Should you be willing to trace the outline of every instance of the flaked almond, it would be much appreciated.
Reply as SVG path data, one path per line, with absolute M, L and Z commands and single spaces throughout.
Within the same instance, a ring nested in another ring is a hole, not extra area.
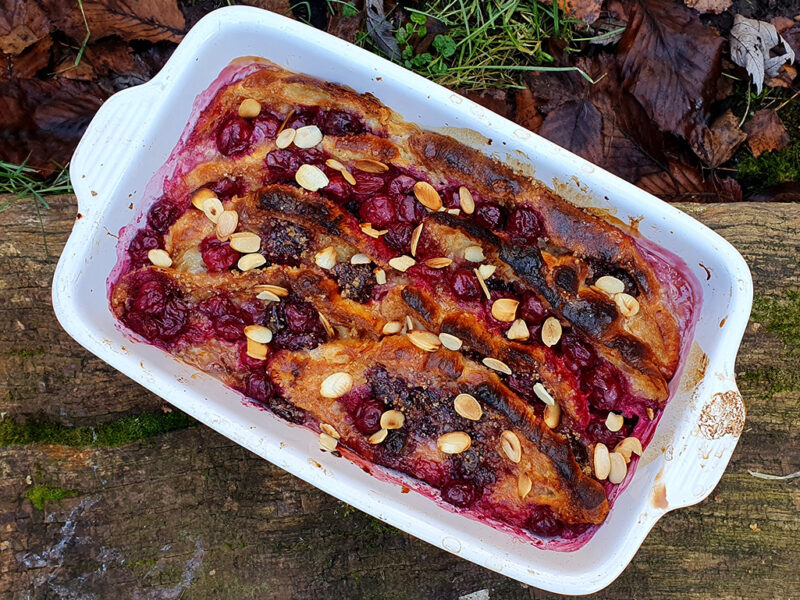
M 422 330 L 414 330 L 407 333 L 407 336 L 412 343 L 417 347 L 427 352 L 435 352 L 441 345 L 441 343 L 438 336 L 430 332 Z
M 368 439 L 369 443 L 374 445 L 382 443 L 386 438 L 388 434 L 388 429 L 380 429 L 380 430 L 371 435 Z
M 596 443 L 594 449 L 593 463 L 595 476 L 600 482 L 607 479 L 610 472 L 611 464 L 610 465 L 609 451 L 606 445 L 602 443 Z
M 536 396 L 543 402 L 547 405 L 554 405 L 555 401 L 551 394 L 549 393 L 541 382 L 536 382 L 533 387 L 533 390 Z
M 424 181 L 419 181 L 414 186 L 413 190 L 416 197 L 421 204 L 432 211 L 438 211 L 442 206 L 442 201 L 440 196 L 436 189 L 430 184 Z
M 281 286 L 270 284 L 258 284 L 252 287 L 257 292 L 262 292 L 266 291 L 271 293 L 279 297 L 287 297 L 289 294 L 289 290 L 286 288 Z
M 555 429 L 559 425 L 561 414 L 561 408 L 559 404 L 555 403 L 552 405 L 546 405 L 543 416 L 545 424 L 551 429 Z
M 476 268 L 473 270 L 477 278 L 482 291 L 487 299 L 491 301 L 491 294 L 482 276 L 481 275 L 479 270 Z
M 233 210 L 224 210 L 217 221 L 215 230 L 216 236 L 220 241 L 227 241 L 229 237 L 233 234 L 238 226 L 239 218 L 238 213 Z
M 412 320 L 410 316 L 406 314 L 405 319 L 405 327 L 407 332 L 413 331 L 414 329 L 414 325 Z
M 381 428 L 389 430 L 401 429 L 405 422 L 405 416 L 401 411 L 395 410 L 389 410 L 384 412 L 383 412 L 380 418 L 380 424 Z
M 341 438 L 341 437 L 337 430 L 331 425 L 327 423 L 321 423 L 320 427 L 322 431 L 331 437 L 337 440 Z
M 649 407 L 647 407 L 646 410 L 646 412 L 648 419 L 653 420 L 655 416 L 653 409 Z
M 238 111 L 239 116 L 243 118 L 255 118 L 261 113 L 261 105 L 256 99 L 248 98 L 242 101 L 239 106 Z
M 482 360 L 483 364 L 489 368 L 507 375 L 511 375 L 512 372 L 509 366 L 503 362 L 497 359 L 491 357 L 487 357 Z
M 280 298 L 272 292 L 268 291 L 262 291 L 256 294 L 256 298 L 263 301 L 276 302 L 280 302 Z
M 354 176 L 347 169 L 343 169 L 340 173 L 347 183 L 354 186 L 358 183 L 357 182 Z
M 312 148 L 320 143 L 323 139 L 323 135 L 320 129 L 315 125 L 310 125 L 297 128 L 294 138 L 294 145 L 302 149 Z
M 631 317 L 637 315 L 640 309 L 640 305 L 637 299 L 627 293 L 621 292 L 614 295 L 614 300 L 620 314 L 626 317 Z
M 250 232 L 241 232 L 231 234 L 230 239 L 230 247 L 237 251 L 245 254 L 258 252 L 261 244 L 261 238 L 257 234 Z
M 471 447 L 471 438 L 467 433 L 459 431 L 445 433 L 437 438 L 437 446 L 442 453 L 449 454 L 458 454 L 465 451 Z
M 463 343 L 461 339 L 451 334 L 447 333 L 440 333 L 438 337 L 442 345 L 446 348 L 452 351 L 459 351 L 461 348 Z
M 277 136 L 275 140 L 275 144 L 277 148 L 282 149 L 288 148 L 291 145 L 295 138 L 296 130 L 292 128 L 286 128 L 281 131 Z
M 520 441 L 517 435 L 513 432 L 509 430 L 502 431 L 500 442 L 502 451 L 513 463 L 519 463 L 522 455 L 522 450 Z
M 372 262 L 369 256 L 362 253 L 357 253 L 352 256 L 350 260 L 351 264 L 355 265 L 364 264 L 368 264 Z
M 445 257 L 435 257 L 425 261 L 425 265 L 430 268 L 437 269 L 445 268 L 452 264 L 452 259 Z
M 399 333 L 402 331 L 403 324 L 399 321 L 389 321 L 383 326 L 382 331 L 382 335 L 391 335 Z
M 457 216 L 460 215 L 461 210 L 458 208 L 449 208 L 451 209 L 447 209 L 446 212 L 451 215 Z
M 493 302 L 491 309 L 492 316 L 499 321 L 508 322 L 514 321 L 516 316 L 516 312 L 519 302 L 510 298 L 500 298 Z
M 319 313 L 319 318 L 327 334 L 331 338 L 335 337 L 335 331 L 327 318 L 323 313 Z
M 295 179 L 298 185 L 311 192 L 315 192 L 329 184 L 329 180 L 323 171 L 314 165 L 308 164 L 303 164 L 298 169 L 295 175 Z
M 556 317 L 548 317 L 543 324 L 541 332 L 542 341 L 546 346 L 551 347 L 557 343 L 561 339 L 562 331 L 562 326 Z
M 246 354 L 250 357 L 257 360 L 265 360 L 267 353 L 268 349 L 266 344 L 247 338 Z
M 459 201 L 461 209 L 467 214 L 469 215 L 473 214 L 475 209 L 475 205 L 473 197 L 469 190 L 466 187 L 462 186 L 459 189 Z
M 315 264 L 321 268 L 327 270 L 332 269 L 336 264 L 337 258 L 335 249 L 331 246 L 330 246 L 315 254 Z
M 199 210 L 204 211 L 204 202 L 211 198 L 217 198 L 216 194 L 211 190 L 207 188 L 200 188 L 193 194 L 192 198 L 192 202 L 193 206 Z
M 382 162 L 371 159 L 361 159 L 354 162 L 354 167 L 359 170 L 367 173 L 378 174 L 384 173 L 389 170 L 389 166 Z
M 490 278 L 495 272 L 497 268 L 495 265 L 483 264 L 478 267 L 478 271 L 482 279 L 486 280 Z
M 516 319 L 506 333 L 507 338 L 510 340 L 525 340 L 530 337 L 530 333 L 526 323 L 523 319 Z
M 325 165 L 332 169 L 340 172 L 346 169 L 345 165 L 336 159 L 331 158 L 326 160 Z
M 454 400 L 454 410 L 463 418 L 474 421 L 479 421 L 484 413 L 479 402 L 470 394 L 463 393 L 456 396 Z
M 343 372 L 336 372 L 325 378 L 321 384 L 320 389 L 320 395 L 325 398 L 335 399 L 343 396 L 349 392 L 353 386 L 353 378 L 349 373 Z
M 163 268 L 167 268 L 171 266 L 173 261 L 169 255 L 165 250 L 161 249 L 150 249 L 147 255 L 150 262 L 155 266 Z
M 219 218 L 224 211 L 224 208 L 220 200 L 216 196 L 207 198 L 203 203 L 202 210 L 208 219 L 216 224 L 218 222 Z
M 264 344 L 268 344 L 272 341 L 273 335 L 271 330 L 265 326 L 257 325 L 249 325 L 244 328 L 244 334 L 249 339 Z
M 621 454 L 627 463 L 631 461 L 632 454 L 636 454 L 637 456 L 641 456 L 643 452 L 641 442 L 638 438 L 630 436 L 624 439 L 615 446 L 614 452 Z
M 520 473 L 519 477 L 518 475 L 517 489 L 519 497 L 524 500 L 530 492 L 532 488 L 532 481 L 530 477 L 525 473 Z
M 319 443 L 322 448 L 326 450 L 331 452 L 335 451 L 338 445 L 337 439 L 322 431 L 319 435 Z
M 608 477 L 609 482 L 613 484 L 619 484 L 624 480 L 627 474 L 627 465 L 622 454 L 615 452 L 609 454 L 610 464 L 610 471 Z
M 594 286 L 608 294 L 613 295 L 619 293 L 624 292 L 625 286 L 623 282 L 617 278 L 609 275 L 605 275 L 595 280 Z
M 616 432 L 620 430 L 624 424 L 624 418 L 621 414 L 613 412 L 609 412 L 606 419 L 605 424 L 608 429 L 613 432 Z
M 372 227 L 371 223 L 360 223 L 359 226 L 362 232 L 371 237 L 376 239 L 385 234 L 388 233 L 388 230 L 377 230 Z
M 389 260 L 388 264 L 393 268 L 399 271 L 404 272 L 416 264 L 416 260 L 412 257 L 405 255 L 395 257 Z
M 464 257 L 467 261 L 474 262 L 482 262 L 485 258 L 483 250 L 480 246 L 473 245 L 466 248 L 464 252 Z
M 411 255 L 416 257 L 416 252 L 422 232 L 424 223 L 421 222 L 413 231 L 412 233 L 410 245 Z
M 386 284 L 387 279 L 386 278 L 386 274 L 383 268 L 376 268 L 374 272 L 377 284 L 382 285 Z

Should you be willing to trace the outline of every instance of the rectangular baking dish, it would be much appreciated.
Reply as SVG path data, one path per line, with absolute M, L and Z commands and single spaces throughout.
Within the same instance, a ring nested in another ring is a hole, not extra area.
M 52 288 L 55 313 L 65 330 L 91 352 L 198 420 L 273 463 L 342 500 L 440 548 L 538 588 L 565 594 L 586 594 L 607 586 L 623 571 L 656 521 L 668 511 L 699 502 L 713 490 L 725 469 L 744 424 L 744 407 L 734 381 L 734 361 L 751 308 L 752 280 L 744 260 L 725 240 L 687 215 L 571 153 L 456 94 L 360 48 L 298 22 L 252 7 L 229 7 L 210 13 L 191 30 L 160 73 L 150 82 L 115 94 L 99 109 L 74 154 L 70 172 L 78 202 L 78 218 L 58 264 Z M 133 340 L 119 328 L 108 306 L 106 280 L 116 261 L 116 233 L 148 208 L 145 186 L 169 156 L 190 116 L 194 100 L 233 58 L 258 55 L 293 70 L 369 92 L 409 120 L 429 129 L 472 133 L 462 140 L 500 159 L 535 165 L 535 176 L 574 201 L 603 210 L 623 222 L 638 218 L 640 235 L 680 256 L 701 284 L 703 300 L 689 355 L 671 385 L 673 395 L 627 489 L 617 498 L 607 520 L 590 541 L 573 552 L 545 550 L 510 533 L 443 508 L 420 493 L 403 494 L 399 485 L 372 477 L 355 464 L 319 450 L 316 434 L 242 403 L 242 397 L 214 379 L 150 345 Z

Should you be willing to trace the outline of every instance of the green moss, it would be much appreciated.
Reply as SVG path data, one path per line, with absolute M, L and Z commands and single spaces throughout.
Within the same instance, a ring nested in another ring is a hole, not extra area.
M 35 348 L 33 349 L 11 349 L 5 352 L 9 357 L 17 357 L 30 358 L 43 355 L 45 354 L 45 348 Z
M 792 354 L 800 350 L 800 291 L 785 291 L 782 296 L 776 297 L 757 295 L 753 299 L 752 319 L 765 327 L 767 331 L 776 335 Z
M 113 447 L 152 437 L 166 432 L 186 428 L 194 425 L 196 421 L 184 413 L 174 410 L 169 413 L 149 413 L 121 418 L 116 421 L 95 426 L 71 427 L 56 423 L 32 420 L 20 424 L 9 418 L 0 421 L 0 447 L 36 443 L 72 446 L 96 446 Z
M 738 380 L 743 383 L 751 383 L 757 385 L 766 392 L 768 396 L 773 396 L 784 393 L 800 393 L 800 370 L 774 367 L 772 368 L 750 371 L 746 371 L 738 376 Z
M 32 503 L 35 508 L 43 511 L 46 501 L 58 501 L 64 498 L 77 497 L 78 491 L 49 486 L 50 485 L 34 485 L 26 490 L 24 496 Z

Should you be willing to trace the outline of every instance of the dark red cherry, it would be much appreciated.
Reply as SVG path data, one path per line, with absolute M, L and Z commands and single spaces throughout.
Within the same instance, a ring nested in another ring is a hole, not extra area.
M 290 330 L 294 333 L 309 333 L 315 330 L 319 321 L 319 317 L 311 304 L 303 303 L 301 304 L 287 304 L 284 311 L 287 324 Z
M 415 197 L 406 195 L 395 199 L 394 204 L 398 220 L 405 223 L 417 223 L 423 219 L 426 213 L 424 208 Z
M 539 506 L 534 508 L 527 521 L 528 529 L 539 536 L 548 537 L 554 537 L 560 534 L 563 529 L 563 523 L 557 519 L 550 508 L 543 506 Z
M 540 217 L 533 209 L 526 207 L 518 207 L 509 216 L 506 223 L 506 231 L 510 234 L 511 238 L 514 243 L 533 244 L 537 242 L 539 238 L 543 236 L 543 228 Z
M 302 163 L 300 157 L 296 154 L 285 149 L 278 149 L 272 151 L 267 155 L 266 162 L 268 169 L 267 181 L 271 182 L 286 181 L 293 180 L 294 174 Z
M 356 180 L 356 184 L 352 189 L 352 195 L 360 200 L 364 200 L 378 193 L 384 186 L 384 179 L 381 175 L 359 172 L 355 172 L 354 176 Z
M 214 272 L 223 271 L 228 269 L 236 263 L 240 254 L 231 248 L 229 242 L 223 242 L 214 237 L 208 237 L 202 241 L 200 247 L 201 255 L 205 264 L 209 271 Z
M 401 174 L 393 178 L 389 183 L 387 187 L 387 193 L 394 198 L 397 198 L 410 195 L 416 180 L 410 176 Z
M 130 243 L 128 249 L 129 254 L 134 264 L 134 268 L 140 266 L 149 262 L 148 255 L 149 250 L 161 247 L 162 236 L 158 234 L 149 228 L 138 231 Z
M 271 113 L 263 110 L 254 120 L 254 138 L 260 140 L 274 138 L 283 120 Z
M 621 408 L 620 402 L 623 398 L 623 385 L 618 371 L 603 360 L 593 368 L 583 371 L 581 388 L 588 396 L 588 400 L 594 407 L 605 410 L 613 410 Z
M 456 296 L 460 299 L 470 301 L 477 300 L 481 295 L 481 290 L 475 274 L 469 270 L 463 269 L 456 269 L 451 276 L 451 286 Z
M 364 201 L 361 205 L 359 212 L 362 222 L 371 223 L 374 228 L 383 228 L 396 221 L 396 215 L 392 202 L 387 196 L 381 195 L 376 195 Z
M 341 110 L 332 109 L 322 111 L 317 115 L 316 122 L 318 126 L 325 135 L 337 136 L 356 135 L 363 133 L 367 129 L 361 119 L 351 113 Z
M 213 325 L 215 332 L 222 338 L 228 341 L 236 341 L 241 339 L 244 335 L 243 331 L 246 324 L 242 318 L 237 314 L 225 314 L 214 320 Z
M 362 433 L 366 435 L 370 435 L 376 432 L 380 429 L 380 418 L 385 409 L 383 402 L 373 398 L 368 398 L 359 404 L 355 409 L 352 414 L 355 426 Z
M 179 217 L 182 210 L 167 198 L 162 198 L 153 205 L 148 214 L 147 221 L 149 226 L 155 231 L 162 234 L 167 232 L 169 228 Z
M 475 221 L 479 224 L 489 229 L 494 230 L 502 229 L 505 218 L 505 210 L 500 206 L 496 204 L 487 202 L 479 205 L 476 209 L 474 215 Z
M 412 226 L 401 223 L 392 223 L 387 227 L 388 231 L 382 238 L 390 248 L 400 254 L 405 254 L 410 252 L 410 243 L 413 231 Z
M 321 193 L 332 200 L 340 202 L 346 202 L 350 197 L 350 186 L 340 174 L 336 173 L 329 173 L 328 176 L 329 180 L 329 184 L 320 190 Z
M 446 482 L 441 490 L 442 498 L 447 502 L 457 507 L 466 508 L 472 506 L 482 496 L 483 490 L 470 480 L 457 479 Z
M 246 395 L 252 398 L 263 402 L 273 395 L 274 392 L 272 384 L 263 371 L 255 371 L 248 376 L 246 386 Z
M 537 297 L 532 295 L 529 295 L 524 298 L 519 307 L 519 316 L 524 319 L 529 323 L 538 323 L 544 321 L 548 315 L 548 311 Z
M 250 147 L 253 130 L 253 124 L 237 115 L 232 115 L 222 123 L 221 128 L 217 131 L 216 140 L 217 148 L 223 155 L 228 156 L 242 152 L 246 150 Z
M 242 196 L 246 191 L 246 185 L 243 180 L 235 180 L 225 177 L 207 186 L 210 189 L 214 192 L 220 200 L 228 200 L 235 196 Z
M 133 303 L 133 310 L 152 315 L 162 314 L 166 307 L 167 297 L 163 286 L 159 281 L 153 280 L 145 283 L 139 288 Z
M 567 332 L 562 337 L 560 343 L 566 366 L 571 370 L 576 372 L 593 366 L 596 360 L 596 355 L 593 349 L 573 332 Z

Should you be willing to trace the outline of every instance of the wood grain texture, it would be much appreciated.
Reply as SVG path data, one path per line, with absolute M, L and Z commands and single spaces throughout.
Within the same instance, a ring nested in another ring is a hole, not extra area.
M 462 560 L 383 524 L 310 487 L 201 425 L 116 448 L 83 448 L 35 445 L 0 447 L 0 596 L 7 598 L 306 598 L 323 596 L 349 598 L 454 598 L 487 588 L 490 598 L 555 598 Z M 746 427 L 727 472 L 710 498 L 696 506 L 670 513 L 658 523 L 622 577 L 595 598 L 786 598 L 796 596 L 800 578 L 800 480 L 769 481 L 749 476 L 749 470 L 783 475 L 800 470 L 800 360 L 787 336 L 774 334 L 768 324 L 748 328 L 736 368 L 749 414 Z M 0 409 L 16 420 L 39 418 L 66 424 L 91 425 L 161 408 L 162 402 L 80 348 L 63 333 L 53 316 L 49 288 L 56 259 L 46 257 L 33 205 L 24 199 L 0 214 L 4 234 L 0 245 Z M 752 269 L 760 302 L 782 302 L 787 291 L 800 289 L 800 205 L 737 204 L 733 205 L 687 205 L 681 207 L 725 236 L 742 252 Z M 58 255 L 76 214 L 72 197 L 57 197 L 43 216 L 50 254 Z M 31 483 L 78 491 L 74 498 L 46 502 L 40 511 L 26 498 Z

